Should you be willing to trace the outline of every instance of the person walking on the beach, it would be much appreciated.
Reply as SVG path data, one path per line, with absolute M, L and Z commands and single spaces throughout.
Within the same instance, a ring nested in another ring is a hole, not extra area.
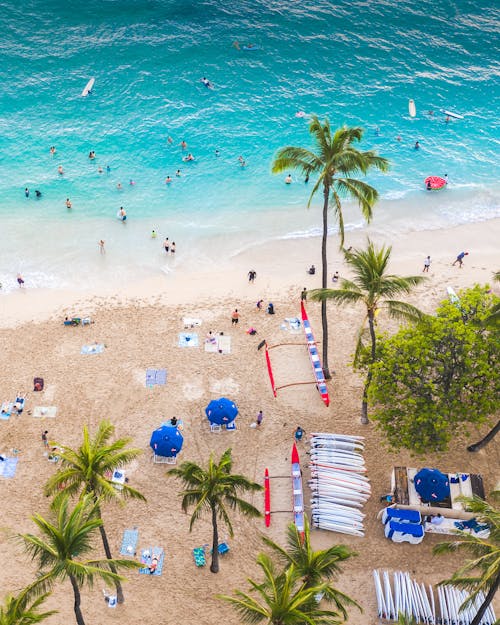
M 297 443 L 301 441 L 305 432 L 300 426 L 298 426 L 295 431 L 294 434 L 295 441 L 297 442 Z
M 105 241 L 101 239 L 98 243 L 100 254 L 105 254 Z
M 458 263 L 459 263 L 459 267 L 462 268 L 463 262 L 464 257 L 469 254 L 468 252 L 464 252 L 462 251 L 457 255 L 456 259 L 453 263 L 452 266 L 453 266 Z
M 248 279 L 250 283 L 253 283 L 256 277 L 256 271 L 252 269 L 248 273 Z
M 17 280 L 19 287 L 23 287 L 24 285 L 24 280 L 21 274 L 19 272 L 17 275 Z
M 305 286 L 301 292 L 301 301 L 307 301 L 307 290 Z
M 256 306 L 256 307 L 259 311 L 263 309 L 262 308 L 263 300 L 261 299 L 257 301 Z
M 257 416 L 256 421 L 256 425 L 258 428 L 261 424 L 263 420 L 263 412 L 264 411 L 260 410 Z
M 41 437 L 43 444 L 47 449 L 48 446 L 48 431 L 46 430 L 42 433 Z
M 238 309 L 235 309 L 232 314 L 231 321 L 232 319 L 232 325 L 237 325 L 239 320 L 239 316 Z
M 431 262 L 431 258 L 432 257 L 428 256 L 427 257 L 424 261 L 424 265 L 423 272 L 424 272 L 428 273 Z
M 170 248 L 170 253 L 171 255 L 175 255 L 176 250 L 176 246 L 175 242 L 172 242 Z
M 164 248 L 167 255 L 169 253 L 170 245 L 169 239 L 170 238 L 166 237 L 164 243 Z

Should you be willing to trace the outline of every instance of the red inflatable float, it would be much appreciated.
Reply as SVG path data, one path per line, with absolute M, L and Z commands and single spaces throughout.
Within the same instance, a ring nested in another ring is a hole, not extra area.
M 443 188 L 447 185 L 447 179 L 437 176 L 429 176 L 424 181 L 427 190 L 439 190 Z

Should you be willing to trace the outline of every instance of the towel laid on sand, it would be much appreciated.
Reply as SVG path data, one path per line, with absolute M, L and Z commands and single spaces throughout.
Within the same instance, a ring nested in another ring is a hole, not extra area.
M 193 328 L 197 326 L 201 326 L 202 320 L 198 318 L 191 318 L 185 317 L 184 319 L 183 317 L 183 322 L 184 328 Z
M 86 345 L 82 346 L 81 350 L 81 354 L 98 354 L 103 352 L 105 348 L 106 347 L 102 344 L 93 344 L 89 345 Z
M 183 332 L 179 334 L 179 338 L 178 345 L 181 347 L 198 347 L 199 344 L 198 339 L 198 334 L 194 333 L 187 333 Z
M 139 530 L 134 528 L 135 529 L 128 529 L 124 530 L 122 542 L 120 550 L 120 555 L 130 556 L 134 556 L 136 552 L 136 548 L 138 540 Z
M 36 418 L 55 418 L 57 414 L 57 406 L 36 406 L 33 411 L 32 416 Z
M 227 354 L 231 352 L 231 337 L 226 335 L 216 335 L 212 338 L 215 340 L 206 340 L 204 347 L 205 351 L 211 353 L 218 353 Z
M 0 477 L 9 478 L 13 478 L 16 472 L 18 460 L 17 456 L 16 458 L 6 458 L 2 461 L 0 461 Z
M 147 369 L 146 374 L 146 386 L 150 387 L 156 385 L 165 385 L 167 380 L 167 373 L 166 369 Z
M 160 576 L 162 573 L 164 558 L 164 550 L 160 547 L 150 548 L 141 550 L 141 562 L 144 566 L 138 569 L 139 574 L 143 574 L 155 576 Z M 149 567 L 153 564 L 153 559 L 157 560 L 156 567 L 152 573 Z
M 10 402 L 5 402 L 1 404 L 0 413 L 0 419 L 4 420 L 8 420 L 10 417 L 12 412 L 13 406 L 14 405 Z

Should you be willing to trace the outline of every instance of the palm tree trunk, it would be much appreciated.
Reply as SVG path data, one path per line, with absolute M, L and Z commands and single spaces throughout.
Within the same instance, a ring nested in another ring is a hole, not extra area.
M 212 556 L 210 571 L 213 573 L 219 573 L 219 556 L 218 547 L 219 545 L 218 536 L 217 515 L 215 507 L 212 507 L 212 517 L 213 533 Z
M 488 592 L 486 596 L 484 601 L 480 607 L 477 613 L 471 622 L 471 625 L 479 625 L 483 616 L 494 597 L 499 587 L 500 583 L 500 574 L 499 574 L 491 587 Z
M 81 600 L 80 590 L 76 578 L 71 575 L 69 577 L 73 588 L 74 596 L 74 609 L 77 625 L 86 625 L 80 608 Z
M 103 523 L 99 528 L 104 549 L 107 560 L 112 560 L 112 555 L 110 549 L 109 543 L 105 529 Z M 121 604 L 124 603 L 124 596 L 122 586 L 120 581 L 116 579 L 115 586 L 117 599 L 117 603 Z M 110 564 L 110 569 L 113 573 L 117 574 L 117 570 L 114 564 Z M 102 521 L 102 516 L 101 511 L 99 506 L 97 509 L 99 516 Z
M 495 438 L 496 434 L 500 431 L 500 421 L 498 421 L 496 425 L 487 433 L 485 437 L 476 443 L 471 445 L 467 447 L 467 451 L 474 452 L 478 451 L 484 447 Z
M 323 223 L 322 246 L 322 287 L 323 289 L 327 288 L 328 272 L 327 257 L 328 216 L 329 198 L 330 188 L 326 184 L 324 188 Z M 326 380 L 331 379 L 328 361 L 328 324 L 326 310 L 326 300 L 322 300 L 321 305 L 322 330 L 323 336 L 323 371 Z
M 363 391 L 361 422 L 361 424 L 369 424 L 368 413 L 368 391 L 372 381 L 373 373 L 370 366 Z M 374 311 L 369 309 L 368 312 L 368 318 L 371 341 L 371 365 L 375 362 L 376 356 L 376 336 L 374 326 Z

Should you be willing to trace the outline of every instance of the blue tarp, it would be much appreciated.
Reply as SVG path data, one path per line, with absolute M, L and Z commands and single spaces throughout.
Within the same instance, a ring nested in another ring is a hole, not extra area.
M 205 412 L 211 424 L 225 425 L 234 421 L 234 420 L 238 414 L 238 409 L 232 401 L 226 398 L 220 398 L 210 402 L 205 409 Z
M 150 442 L 150 445 L 156 455 L 166 457 L 176 456 L 178 452 L 182 449 L 183 441 L 183 437 L 177 427 L 164 425 L 155 430 L 152 434 Z
M 448 476 L 440 471 L 436 469 L 423 468 L 415 475 L 414 484 L 416 490 L 423 502 L 440 502 L 451 496 L 450 495 L 450 490 Z

